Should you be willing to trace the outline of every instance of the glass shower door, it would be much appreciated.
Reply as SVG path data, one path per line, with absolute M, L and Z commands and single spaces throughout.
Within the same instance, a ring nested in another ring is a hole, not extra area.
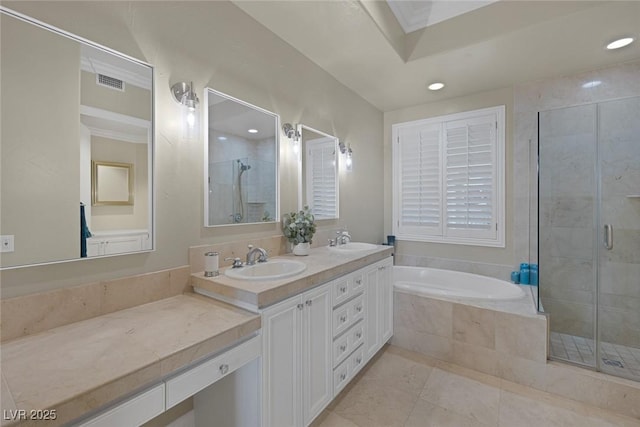
M 598 103 L 598 133 L 599 219 L 598 224 L 600 240 L 598 244 L 598 309 L 597 313 L 598 335 L 598 368 L 604 372 L 640 381 L 640 97 Z
M 596 287 L 597 233 L 596 226 L 597 208 L 596 204 L 597 106 L 593 104 L 539 112 L 539 225 L 538 230 L 540 282 L 539 289 L 540 309 L 550 315 L 550 354 L 551 358 L 596 368 L 596 310 L 597 296 Z

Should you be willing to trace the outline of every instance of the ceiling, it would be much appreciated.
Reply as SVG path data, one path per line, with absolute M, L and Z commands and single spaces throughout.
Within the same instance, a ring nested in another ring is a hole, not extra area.
M 623 36 L 640 37 L 640 1 L 534 1 L 518 0 L 478 1 L 480 7 L 406 34 L 386 1 L 359 0 L 309 1 L 256 1 L 236 0 L 234 4 L 363 98 L 383 112 L 556 76 L 574 74 L 640 58 L 640 41 L 616 51 L 608 51 L 603 48 L 608 42 Z M 443 81 L 447 87 L 437 92 L 427 90 L 426 86 L 433 81 Z
M 414 0 L 385 0 L 406 34 L 438 23 L 463 14 L 497 1 L 498 0 L 475 0 L 471 1 L 461 0 L 452 1 Z

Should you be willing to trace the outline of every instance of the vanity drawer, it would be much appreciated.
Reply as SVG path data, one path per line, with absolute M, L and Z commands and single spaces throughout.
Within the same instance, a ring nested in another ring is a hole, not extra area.
M 333 336 L 335 337 L 348 329 L 350 324 L 351 302 L 333 310 Z
M 349 358 L 340 364 L 333 372 L 333 377 L 334 397 L 338 395 L 341 390 L 346 386 L 350 379 L 350 367 Z
M 349 299 L 350 293 L 350 289 L 349 280 L 347 276 L 345 276 L 334 281 L 332 288 L 332 297 L 333 307 L 334 307 Z
M 365 322 L 360 322 L 353 326 L 353 328 L 346 334 L 348 337 L 348 345 L 350 349 L 356 348 L 364 342 L 365 336 Z
M 165 411 L 165 384 L 162 383 L 135 396 L 120 404 L 86 421 L 76 425 L 78 427 L 98 427 L 127 426 L 138 426 L 154 418 Z
M 365 364 L 364 355 L 364 346 L 360 345 L 357 349 L 350 354 L 334 371 L 334 397 L 349 383 L 362 368 Z
M 364 342 L 364 322 L 359 322 L 356 324 L 351 326 L 349 330 L 333 342 L 333 352 L 334 356 L 333 361 L 333 367 L 335 367 L 344 361 L 352 351 Z
M 364 279 L 364 275 L 361 273 L 356 273 L 350 277 L 349 283 L 350 289 L 350 294 L 352 295 L 356 295 L 364 292 L 364 284 L 365 283 Z
M 209 386 L 225 376 L 233 372 L 252 360 L 260 356 L 261 350 L 261 337 L 257 336 L 237 346 L 226 351 L 218 356 L 208 360 L 166 381 L 166 409 L 170 408 Z
M 354 324 L 360 320 L 364 318 L 364 298 L 362 294 L 361 296 L 357 297 L 351 302 L 348 304 L 349 308 L 349 312 L 350 324 Z
M 364 317 L 364 298 L 362 294 L 342 306 L 333 310 L 333 335 L 334 337 L 338 336 Z
M 333 367 L 335 367 L 341 363 L 348 356 L 351 349 L 353 348 L 350 344 L 350 334 L 345 334 L 333 342 Z
M 360 346 L 349 358 L 348 360 L 351 364 L 350 369 L 350 378 L 353 378 L 360 370 L 364 364 L 364 346 Z

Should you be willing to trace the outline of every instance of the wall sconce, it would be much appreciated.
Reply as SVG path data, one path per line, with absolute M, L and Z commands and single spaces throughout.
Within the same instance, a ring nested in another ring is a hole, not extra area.
M 175 100 L 186 107 L 186 123 L 191 130 L 195 127 L 196 119 L 196 107 L 199 103 L 199 99 L 193 89 L 193 81 L 190 85 L 185 82 L 180 82 L 175 84 L 171 87 L 171 91 Z
M 353 152 L 350 146 L 350 144 L 345 146 L 344 142 L 340 141 L 339 144 L 339 149 L 342 154 L 346 155 L 346 159 L 345 164 L 346 170 L 350 172 L 352 169 L 353 164 L 352 157 Z
M 294 153 L 298 154 L 299 150 L 299 144 L 301 136 L 301 133 L 289 123 L 285 123 L 282 127 L 284 133 L 291 141 L 292 139 Z

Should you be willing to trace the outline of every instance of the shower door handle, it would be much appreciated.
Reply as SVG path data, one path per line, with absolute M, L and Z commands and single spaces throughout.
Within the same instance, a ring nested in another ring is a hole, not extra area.
M 607 250 L 612 250 L 613 248 L 613 226 L 610 224 L 605 224 L 604 227 L 604 245 Z

